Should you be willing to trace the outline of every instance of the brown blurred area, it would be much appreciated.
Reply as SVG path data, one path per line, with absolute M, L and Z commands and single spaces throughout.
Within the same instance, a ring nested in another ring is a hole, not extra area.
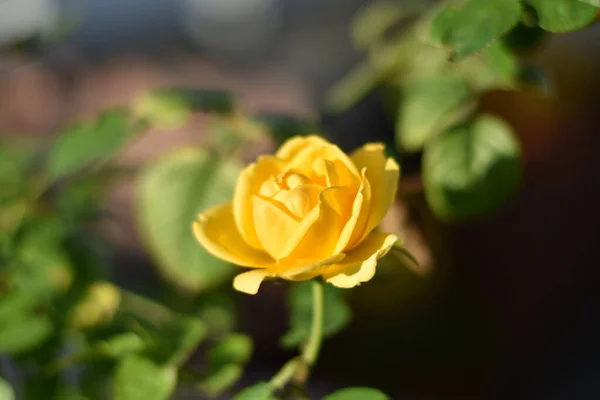
M 315 386 L 371 385 L 382 388 L 395 398 L 444 399 L 583 399 L 600 397 L 600 331 L 596 322 L 600 300 L 600 264 L 598 257 L 600 214 L 600 169 L 596 162 L 600 145 L 600 25 L 580 32 L 553 37 L 526 60 L 546 70 L 555 88 L 552 96 L 531 91 L 490 93 L 484 100 L 483 109 L 500 115 L 513 125 L 522 141 L 524 179 L 519 192 L 505 207 L 488 217 L 451 226 L 438 223 L 424 208 L 420 195 L 412 195 L 394 211 L 405 221 L 404 233 L 420 260 L 432 258 L 430 273 L 424 276 L 408 271 L 382 269 L 385 276 L 353 291 L 351 298 L 356 318 L 348 330 L 325 344 L 322 360 L 315 372 Z M 313 31 L 304 42 L 292 34 L 299 51 L 286 50 L 310 65 L 303 53 L 316 58 L 305 75 L 279 61 L 248 68 L 235 68 L 191 52 L 163 62 L 138 55 L 120 55 L 93 62 L 74 55 L 64 56 L 69 69 L 65 70 L 25 56 L 0 57 L 0 136 L 13 138 L 29 136 L 47 140 L 74 117 L 91 116 L 110 106 L 129 104 L 140 91 L 171 85 L 230 89 L 239 96 L 242 109 L 250 112 L 267 110 L 318 118 L 320 97 L 330 79 L 311 75 L 339 42 L 328 36 L 332 30 Z M 263 378 L 261 370 L 274 371 L 287 356 L 274 344 L 285 328 L 282 288 L 275 285 L 259 296 L 244 302 L 246 328 L 258 335 L 256 370 L 249 374 Z M 347 114 L 324 121 L 332 136 L 348 148 L 390 135 L 393 123 L 383 114 L 379 100 L 368 99 Z M 187 126 L 172 132 L 152 131 L 125 151 L 119 162 L 137 166 L 178 145 L 202 143 L 206 117 L 198 116 Z M 110 234 L 127 250 L 139 253 L 131 210 L 132 182 L 124 182 L 106 199 L 122 221 Z M 328 70 L 341 74 L 357 56 L 353 53 Z M 317 51 L 310 44 L 324 39 Z M 254 320 L 249 317 L 259 311 L 264 315 Z

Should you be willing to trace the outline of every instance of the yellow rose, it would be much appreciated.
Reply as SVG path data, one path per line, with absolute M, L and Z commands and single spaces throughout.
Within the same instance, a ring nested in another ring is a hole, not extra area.
M 281 278 L 289 280 L 306 280 L 320 275 L 328 282 L 338 287 L 351 288 L 374 277 L 377 260 L 386 254 L 398 239 L 396 235 L 374 231 L 394 201 L 400 170 L 393 158 L 386 158 L 383 144 L 369 143 L 348 156 L 336 146 L 317 136 L 291 138 L 272 156 L 262 156 L 242 172 L 238 179 L 233 201 L 219 205 L 200 214 L 192 227 L 196 238 L 211 254 L 229 262 L 255 269 L 238 275 L 234 280 L 234 289 L 254 295 L 265 278 Z

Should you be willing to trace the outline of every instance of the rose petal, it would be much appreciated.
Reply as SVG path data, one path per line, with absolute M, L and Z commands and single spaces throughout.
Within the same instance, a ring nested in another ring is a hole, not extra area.
M 343 186 L 359 187 L 359 173 L 355 165 L 349 157 L 338 147 L 326 142 L 321 143 L 306 147 L 296 153 L 289 161 L 287 168 L 294 169 L 315 180 L 316 176 L 321 176 L 325 184 L 325 167 L 319 160 L 327 160 L 344 167 L 339 169 L 338 173 L 343 174 L 343 179 L 349 183 Z
M 279 207 L 271 201 L 256 196 L 252 196 L 254 224 L 258 238 L 263 248 L 275 259 L 282 257 L 284 247 L 289 238 L 292 237 L 299 228 L 300 222 L 291 214 L 285 210 L 283 206 Z
M 290 160 L 294 158 L 298 153 L 307 147 L 312 146 L 322 146 L 328 144 L 324 139 L 318 136 L 314 135 L 308 136 L 298 136 L 290 139 L 283 143 L 277 152 L 275 156 L 283 160 Z
M 318 203 L 319 194 L 323 189 L 323 187 L 311 184 L 307 184 L 298 186 L 290 190 L 280 190 L 270 199 L 280 204 L 296 217 L 300 219 L 307 215 Z
M 363 167 L 362 174 L 362 181 L 358 191 L 353 201 L 350 214 L 346 218 L 347 221 L 341 233 L 335 248 L 334 253 L 342 252 L 347 249 L 350 248 L 361 239 L 369 218 L 371 199 L 371 190 L 369 182 L 365 176 L 366 172 Z
M 300 223 L 298 227 L 286 244 L 281 254 L 282 258 L 279 262 L 280 267 L 291 265 L 307 265 L 332 255 L 340 233 L 345 222 L 339 212 L 339 207 L 349 200 L 349 188 L 334 187 L 323 190 L 319 196 L 319 203 Z
M 374 275 L 376 270 L 377 260 L 385 255 L 392 247 L 398 239 L 397 235 L 378 232 L 373 232 L 357 247 L 348 253 L 342 262 L 327 268 L 323 273 L 324 279 L 335 286 L 342 288 L 350 288 L 359 285 L 363 282 L 369 281 Z
M 235 277 L 233 281 L 233 287 L 238 291 L 253 295 L 257 293 L 260 286 L 263 280 L 267 277 L 273 275 L 265 270 L 253 270 L 246 272 L 240 274 Z
M 229 202 L 214 207 L 198 215 L 197 221 L 193 223 L 193 231 L 196 238 L 205 249 L 211 254 L 224 260 L 239 265 L 260 268 L 274 265 L 274 260 L 265 253 L 249 246 L 241 236 L 234 221 L 232 204 Z
M 287 269 L 283 272 L 278 274 L 277 276 L 285 279 L 292 280 L 305 280 L 310 279 L 321 274 L 322 268 L 331 265 L 338 263 L 345 258 L 345 254 L 336 254 L 311 264 L 293 268 Z
M 274 157 L 264 156 L 259 158 L 258 162 L 250 165 L 242 171 L 238 179 L 235 190 L 233 202 L 235 221 L 241 235 L 248 244 L 257 249 L 262 249 L 262 245 L 258 239 L 254 225 L 253 212 L 252 196 L 258 193 L 262 185 L 269 177 L 277 175 L 283 169 L 283 162 Z
M 366 237 L 381 221 L 394 201 L 395 199 L 400 172 L 400 168 L 393 158 L 386 158 L 383 144 L 377 143 L 368 143 L 350 155 L 352 160 L 359 169 L 366 168 L 366 177 L 369 181 L 371 188 L 371 209 L 366 228 L 363 233 L 361 239 Z

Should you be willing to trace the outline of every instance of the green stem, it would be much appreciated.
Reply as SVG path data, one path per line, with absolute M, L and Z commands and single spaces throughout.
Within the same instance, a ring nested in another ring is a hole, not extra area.
M 324 290 L 322 282 L 315 280 L 313 283 L 313 314 L 311 331 L 308 342 L 303 352 L 302 357 L 308 366 L 312 366 L 317 360 L 322 341 L 323 322 L 324 302 Z
M 293 379 L 297 384 L 303 384 L 308 377 L 308 373 L 310 369 L 316 362 L 321 347 L 323 326 L 324 300 L 324 290 L 322 282 L 315 280 L 313 283 L 313 313 L 312 324 L 309 339 L 300 356 L 289 360 L 276 374 L 271 380 L 270 384 L 273 390 L 279 390 L 286 386 L 289 381 Z

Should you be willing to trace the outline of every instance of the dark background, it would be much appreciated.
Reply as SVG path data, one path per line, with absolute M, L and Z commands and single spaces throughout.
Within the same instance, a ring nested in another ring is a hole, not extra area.
M 546 70 L 554 90 L 546 96 L 533 91 L 491 93 L 484 98 L 483 108 L 501 115 L 512 124 L 522 141 L 525 177 L 518 194 L 500 210 L 484 218 L 450 226 L 435 221 L 424 208 L 420 193 L 402 197 L 412 222 L 422 230 L 435 260 L 427 278 L 403 269 L 354 290 L 350 297 L 356 315 L 349 329 L 327 342 L 308 389 L 316 398 L 338 387 L 365 385 L 381 388 L 395 399 L 600 399 L 600 329 L 596 323 L 600 301 L 599 241 L 600 207 L 598 152 L 600 145 L 600 25 L 579 32 L 552 36 L 526 60 Z M 381 97 L 375 93 L 341 116 L 324 115 L 322 108 L 324 92 L 360 59 L 348 39 L 349 20 L 366 0 L 198 0 L 176 1 L 138 0 L 70 0 L 57 3 L 57 18 L 69 27 L 67 36 L 43 41 L 23 52 L 0 55 L 0 131 L 3 135 L 45 137 L 52 134 L 74 115 L 89 114 L 113 104 L 127 104 L 139 90 L 175 83 L 235 90 L 247 110 L 283 111 L 321 120 L 328 133 L 348 151 L 364 142 L 392 137 L 394 121 L 384 112 Z M 289 356 L 276 345 L 287 324 L 282 285 L 267 285 L 258 297 L 240 297 L 243 329 L 253 334 L 257 341 L 256 353 L 248 371 L 248 381 L 269 378 Z M 141 275 L 153 280 L 151 263 L 145 258 L 134 235 L 129 211 L 130 189 L 123 186 L 106 200 L 124 214 L 124 226 L 113 236 L 120 249 L 118 278 L 125 282 Z M 44 26 L 50 19 L 36 1 L 6 0 L 0 6 L 0 46 L 33 26 Z M 166 137 L 152 132 L 124 156 L 127 162 L 138 163 L 180 144 L 202 142 L 201 120 Z M 419 156 L 403 160 L 403 184 L 418 176 Z M 10 3 L 26 8 L 7 29 Z

